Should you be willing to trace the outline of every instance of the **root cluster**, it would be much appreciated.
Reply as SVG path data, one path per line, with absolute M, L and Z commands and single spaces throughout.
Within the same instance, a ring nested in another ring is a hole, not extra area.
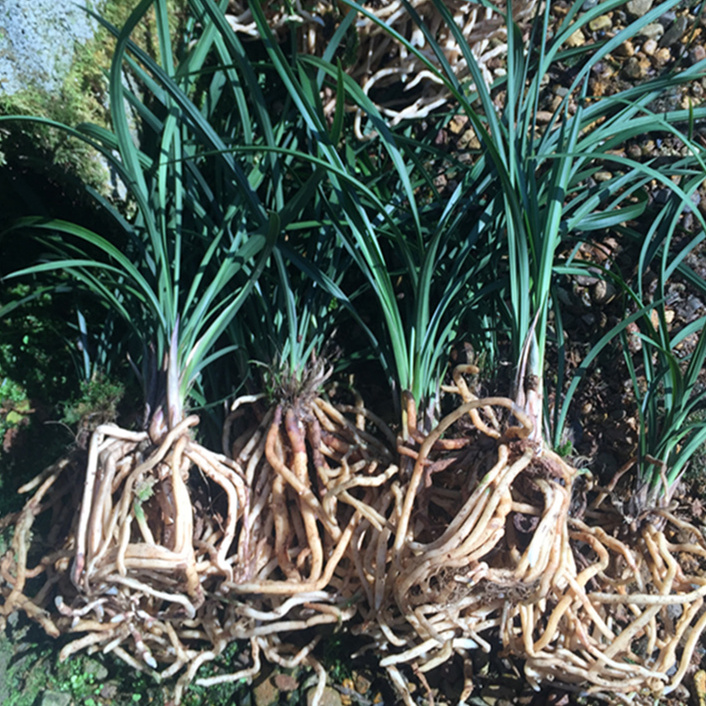
M 559 456 L 531 440 L 531 423 L 512 401 L 501 397 L 475 398 L 458 367 L 448 391 L 460 397 L 460 405 L 427 435 L 418 431 L 413 403 L 409 403 L 405 438 L 398 438 L 355 397 L 347 406 L 317 396 L 269 407 L 256 397 L 237 400 L 224 430 L 224 454 L 211 451 L 194 441 L 195 416 L 188 417 L 158 440 L 106 423 L 92 435 L 81 499 L 62 478 L 79 466 L 74 458 L 55 464 L 22 490 L 34 493 L 21 512 L 4 522 L 14 524 L 11 548 L 0 561 L 0 617 L 21 609 L 51 635 L 76 635 L 60 652 L 63 659 L 80 650 L 109 652 L 160 680 L 177 676 L 176 701 L 192 679 L 203 685 L 254 677 L 263 658 L 284 666 L 309 665 L 319 676 L 315 699 L 321 696 L 327 675 L 313 654 L 318 641 L 340 628 L 366 635 L 407 705 L 413 703 L 407 684 L 412 671 L 420 678 L 456 655 L 501 644 L 505 653 L 524 661 L 526 677 L 536 688 L 547 681 L 598 694 L 671 693 L 685 676 L 706 623 L 705 541 L 698 529 L 667 508 L 657 508 L 629 526 L 610 502 L 608 492 L 579 493 L 578 471 Z M 235 639 L 249 645 L 250 655 L 237 672 L 198 679 L 199 666 L 217 657 Z M 474 688 L 469 679 L 462 700 Z
M 379 22 L 363 15 L 359 16 L 346 41 L 344 63 L 348 72 L 384 114 L 394 124 L 406 119 L 422 118 L 448 101 L 449 94 L 419 57 L 402 46 L 390 34 L 388 27 L 405 38 L 429 61 L 436 61 L 428 42 L 408 11 L 399 0 L 392 0 L 367 5 Z M 489 8 L 462 0 L 450 0 L 446 4 L 489 83 L 493 78 L 488 65 L 492 58 L 507 53 L 505 20 Z M 299 28 L 300 50 L 320 56 L 330 41 L 332 19 L 340 15 L 340 7 L 330 0 L 322 0 L 312 8 L 296 0 L 288 10 L 279 3 L 264 4 L 270 27 L 276 34 L 288 35 L 293 24 Z M 411 5 L 435 37 L 455 75 L 462 81 L 468 79 L 470 72 L 462 52 L 440 13 L 432 0 L 412 0 Z M 257 39 L 260 35 L 247 4 L 244 0 L 232 0 L 227 17 L 235 32 Z M 534 0 L 513 5 L 516 20 L 528 17 L 534 6 Z M 359 114 L 355 127 L 361 137 Z

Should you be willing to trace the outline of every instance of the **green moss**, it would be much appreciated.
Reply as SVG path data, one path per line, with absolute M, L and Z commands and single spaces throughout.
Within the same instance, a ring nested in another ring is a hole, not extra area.
M 98 372 L 91 380 L 80 382 L 80 395 L 65 404 L 63 417 L 62 421 L 71 426 L 79 424 L 93 429 L 100 424 L 113 421 L 117 418 L 117 407 L 124 394 L 124 386 L 120 383 L 112 380 L 103 374 Z

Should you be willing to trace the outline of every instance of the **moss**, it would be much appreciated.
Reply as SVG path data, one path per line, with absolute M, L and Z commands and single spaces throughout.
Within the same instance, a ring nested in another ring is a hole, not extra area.
M 108 76 L 116 38 L 101 25 L 92 39 L 84 43 L 76 42 L 72 65 L 58 92 L 48 92 L 36 83 L 30 84 L 23 90 L 11 95 L 0 95 L 0 114 L 30 116 L 52 120 L 72 127 L 88 122 L 109 128 Z M 61 130 L 37 123 L 31 126 L 26 121 L 12 125 L 6 122 L 0 135 L 0 166 L 21 164 L 23 169 L 30 165 L 34 169 L 46 172 L 50 178 L 67 175 L 101 191 L 106 191 L 108 172 L 90 147 L 68 136 Z M 110 0 L 100 13 L 108 22 L 117 27 L 122 26 L 134 8 L 134 0 Z M 132 38 L 152 55 L 156 56 L 154 17 L 140 24 L 140 30 Z M 184 15 L 183 10 L 186 0 L 167 0 L 172 22 L 172 36 L 176 37 Z

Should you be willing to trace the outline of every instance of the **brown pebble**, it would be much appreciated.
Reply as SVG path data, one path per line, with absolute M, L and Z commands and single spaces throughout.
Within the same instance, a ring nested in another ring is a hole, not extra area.
M 535 117 L 538 124 L 545 124 L 549 123 L 552 119 L 555 113 L 548 111 L 537 111 Z
M 274 682 L 274 678 L 270 677 L 255 685 L 253 691 L 253 699 L 256 706 L 271 706 L 278 703 L 280 691 Z
M 628 146 L 627 151 L 628 155 L 631 159 L 635 160 L 639 159 L 642 155 L 642 150 L 639 145 L 632 144 Z
M 630 79 L 642 79 L 645 75 L 649 64 L 646 58 L 641 60 L 636 56 L 632 56 L 627 62 L 623 68 L 623 72 L 626 77 Z
M 618 56 L 623 57 L 631 57 L 634 55 L 635 51 L 634 47 L 631 41 L 628 40 L 615 49 L 614 53 Z
M 656 51 L 653 57 L 652 56 L 654 63 L 658 66 L 662 66 L 671 60 L 672 56 L 670 50 L 666 47 L 662 47 Z
M 354 676 L 355 684 L 355 688 L 358 693 L 364 695 L 368 693 L 371 689 L 372 683 L 368 678 L 361 674 L 356 672 Z
M 291 675 L 283 673 L 274 675 L 274 682 L 278 689 L 283 692 L 289 692 L 294 691 L 298 687 L 299 683 L 298 679 Z
M 324 688 L 320 703 L 321 706 L 342 706 L 342 702 L 340 694 L 334 688 L 327 686 Z M 317 688 L 310 688 L 307 693 L 307 702 L 308 706 L 311 706 L 316 689 Z
M 650 56 L 654 54 L 658 47 L 657 42 L 653 39 L 647 39 L 643 45 L 642 50 L 644 54 Z
M 452 118 L 449 124 L 449 129 L 452 133 L 456 135 L 461 134 L 465 130 L 469 120 L 467 116 L 463 115 L 457 115 Z

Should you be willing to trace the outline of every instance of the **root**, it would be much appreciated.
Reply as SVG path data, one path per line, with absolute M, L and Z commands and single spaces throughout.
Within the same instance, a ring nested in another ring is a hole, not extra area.
M 159 679 L 178 677 L 175 693 L 177 704 L 193 679 L 204 686 L 254 677 L 259 671 L 261 656 L 279 665 L 312 667 L 317 678 L 312 701 L 321 699 L 327 675 L 312 653 L 322 630 L 346 624 L 370 639 L 405 703 L 413 703 L 402 670 L 412 671 L 423 685 L 428 672 L 474 649 L 489 651 L 498 638 L 506 654 L 523 659 L 528 680 L 535 686 L 550 682 L 605 697 L 672 693 L 684 679 L 706 626 L 706 541 L 698 529 L 673 512 L 658 508 L 637 523 L 625 523 L 604 500 L 609 490 L 600 490 L 583 517 L 571 516 L 572 492 L 578 470 L 531 438 L 532 422 L 508 398 L 475 398 L 461 375 L 469 366 L 457 370 L 450 388 L 463 402 L 426 435 L 411 427 L 398 439 L 358 401 L 341 407 L 316 396 L 254 413 L 259 397 L 240 400 L 223 436 L 229 454 L 214 454 L 191 438 L 198 417 L 187 417 L 156 444 L 145 434 L 102 424 L 91 438 L 81 508 L 61 501 L 75 484 L 64 479 L 79 467 L 77 458 L 61 460 L 23 488 L 33 495 L 15 517 L 11 549 L 0 561 L 0 617 L 21 609 L 53 636 L 75 636 L 61 651 L 62 660 L 84 649 L 107 651 Z M 199 679 L 199 666 L 217 658 L 234 639 L 250 643 L 250 663 L 232 674 Z M 51 528 L 57 540 L 51 553 L 33 564 L 32 528 L 38 515 L 50 512 L 61 520 Z M 408 400 L 407 420 L 414 424 L 417 412 Z
M 656 523 L 644 521 L 637 535 L 624 540 L 603 530 L 621 526 L 595 503 L 583 521 L 570 515 L 573 482 L 579 472 L 554 453 L 528 441 L 531 425 L 508 399 L 474 397 L 457 371 L 453 390 L 464 402 L 425 437 L 410 432 L 406 457 L 415 459 L 406 484 L 395 487 L 376 509 L 387 521 L 368 526 L 353 540 L 359 551 L 357 565 L 370 607 L 366 627 L 373 626 L 377 648 L 387 653 L 382 662 L 405 702 L 412 702 L 400 670 L 405 664 L 416 673 L 425 673 L 448 661 L 454 654 L 491 647 L 484 634 L 500 636 L 505 653 L 525 660 L 527 679 L 538 688 L 543 683 L 578 685 L 597 696 L 632 695 L 646 690 L 658 695 L 673 692 L 684 677 L 706 625 L 706 579 L 683 571 L 682 566 L 704 566 L 706 542 L 697 528 L 661 509 L 653 513 Z M 476 438 L 469 446 L 456 443 L 451 431 L 465 419 L 469 420 Z M 502 408 L 509 410 L 520 425 L 502 430 L 498 422 Z M 428 481 L 424 483 L 427 468 L 437 468 Z

